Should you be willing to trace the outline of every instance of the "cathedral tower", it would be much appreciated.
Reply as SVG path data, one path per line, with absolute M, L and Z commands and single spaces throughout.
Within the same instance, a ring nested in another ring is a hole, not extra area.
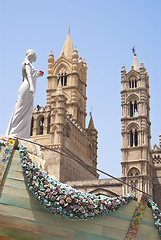
M 69 28 L 67 38 L 65 42 L 59 57 L 57 61 L 54 61 L 54 57 L 52 53 L 49 55 L 48 74 L 48 78 L 47 101 L 47 105 L 51 105 L 51 98 L 52 94 L 56 91 L 59 80 L 63 88 L 63 91 L 67 99 L 67 114 L 71 115 L 75 120 L 77 120 L 82 127 L 85 127 L 86 111 L 86 86 L 87 77 L 86 79 L 87 71 L 87 66 L 85 60 L 83 61 L 81 57 L 79 58 L 77 49 L 73 47 L 72 40 L 70 34 L 70 30 Z
M 77 49 L 73 47 L 73 45 L 69 28 L 67 37 L 59 57 L 56 61 L 52 52 L 50 54 L 48 60 L 48 75 L 47 99 L 45 108 L 38 106 L 34 109 L 31 130 L 31 137 L 41 144 L 56 150 L 62 154 L 55 153 L 44 149 L 44 153 L 45 159 L 48 163 L 49 174 L 57 177 L 59 181 L 65 182 L 68 181 L 97 179 L 98 175 L 96 171 L 83 165 L 83 163 L 87 164 L 93 167 L 97 167 L 97 131 L 94 126 L 92 116 L 88 128 L 86 128 L 86 102 L 87 98 L 86 96 L 87 66 L 86 61 L 79 57 Z M 79 163 L 65 156 L 64 157 L 63 153 L 80 160 Z
M 150 100 L 149 91 L 149 76 L 142 62 L 140 68 L 138 63 L 136 54 L 134 54 L 134 58 L 132 64 L 131 69 L 127 74 L 126 72 L 124 64 L 121 71 L 121 99 L 122 115 L 121 120 L 122 148 L 121 147 L 122 154 L 122 180 L 131 185 L 147 193 L 152 193 L 151 165 L 150 144 L 151 135 L 150 130 L 150 109 L 149 98 Z M 130 192 L 134 192 L 138 196 L 142 195 L 138 191 L 124 184 L 123 189 L 123 194 Z

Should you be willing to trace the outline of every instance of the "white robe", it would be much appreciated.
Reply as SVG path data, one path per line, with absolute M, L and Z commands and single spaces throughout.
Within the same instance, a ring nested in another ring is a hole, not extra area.
M 34 101 L 34 96 L 36 88 L 36 84 L 37 74 L 36 70 L 33 66 L 29 61 L 28 59 L 25 59 L 22 65 L 22 73 L 23 81 L 19 89 L 18 94 L 18 98 L 12 115 L 9 124 L 6 134 L 7 135 L 11 135 L 19 137 L 28 139 L 30 136 L 31 121 L 32 117 Z M 26 68 L 26 64 L 30 66 L 30 73 L 34 88 L 34 92 L 30 92 L 30 86 L 29 82 L 27 78 Z

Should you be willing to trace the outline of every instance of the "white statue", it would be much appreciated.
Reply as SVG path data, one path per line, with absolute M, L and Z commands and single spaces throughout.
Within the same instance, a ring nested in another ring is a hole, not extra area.
M 29 49 L 31 50 L 27 50 L 25 59 L 24 60 L 22 64 L 22 75 L 23 81 L 19 89 L 17 102 L 10 120 L 6 135 L 10 135 L 28 139 L 30 136 L 30 131 L 32 115 L 33 112 L 34 96 L 36 88 L 36 81 L 38 77 L 43 76 L 43 71 L 39 71 L 38 74 L 36 70 L 33 66 L 32 63 L 36 61 L 36 54 L 33 50 Z

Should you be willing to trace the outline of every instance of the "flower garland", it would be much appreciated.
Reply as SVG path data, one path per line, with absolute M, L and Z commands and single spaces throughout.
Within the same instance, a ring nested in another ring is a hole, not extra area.
M 132 200 L 136 198 L 134 194 L 128 194 L 122 197 L 111 198 L 98 196 L 91 194 L 84 193 L 73 188 L 65 184 L 61 183 L 55 179 L 51 178 L 44 172 L 39 168 L 37 166 L 29 157 L 26 148 L 23 146 L 19 146 L 19 153 L 22 164 L 22 166 L 27 182 L 29 189 L 37 200 L 39 200 L 41 205 L 53 214 L 58 215 L 74 220 L 76 219 L 81 220 L 92 219 L 107 215 L 112 212 L 127 204 Z
M 156 203 L 155 203 L 151 200 L 149 200 L 148 205 L 152 210 L 153 211 L 153 215 L 155 223 L 155 226 L 157 227 L 160 237 L 161 235 L 161 211 L 158 207 Z

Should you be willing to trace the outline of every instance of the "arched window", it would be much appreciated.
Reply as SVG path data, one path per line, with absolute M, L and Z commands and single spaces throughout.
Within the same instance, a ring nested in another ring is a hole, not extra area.
M 138 113 L 137 108 L 137 101 L 135 100 L 134 102 L 130 101 L 130 117 L 136 116 L 134 117 L 136 117 Z
M 129 88 L 137 88 L 137 79 L 134 79 L 130 78 L 129 81 Z
M 67 74 L 65 72 L 64 81 L 64 86 L 68 85 L 67 84 Z
M 133 117 L 133 105 L 131 100 L 130 103 L 130 117 Z
M 134 80 L 132 80 L 132 88 L 134 88 Z
M 61 84 L 63 87 L 63 74 L 62 72 L 61 79 Z
M 131 129 L 130 132 L 130 147 L 138 146 L 138 134 L 137 129 Z
M 70 137 L 70 128 L 69 124 L 66 124 L 66 135 L 69 139 Z
M 58 85 L 60 80 L 61 82 L 62 87 L 63 86 L 67 86 L 67 74 L 66 71 L 64 75 L 63 73 L 61 74 L 59 73 L 57 77 L 58 81 Z
M 44 117 L 42 117 L 39 122 L 39 135 L 43 135 L 44 125 Z
M 133 133 L 131 129 L 130 132 L 130 147 L 133 147 Z
M 140 171 L 135 167 L 132 167 L 128 172 L 128 174 L 127 175 L 132 177 L 139 176 L 140 175 Z
M 137 129 L 135 129 L 135 146 L 138 146 L 138 136 Z
M 50 132 L 50 116 L 48 116 L 47 123 L 47 134 L 51 133 Z
M 33 134 L 33 119 L 32 117 L 31 122 L 30 135 L 31 137 Z
M 137 103 L 135 99 L 134 106 L 134 115 L 137 116 Z

